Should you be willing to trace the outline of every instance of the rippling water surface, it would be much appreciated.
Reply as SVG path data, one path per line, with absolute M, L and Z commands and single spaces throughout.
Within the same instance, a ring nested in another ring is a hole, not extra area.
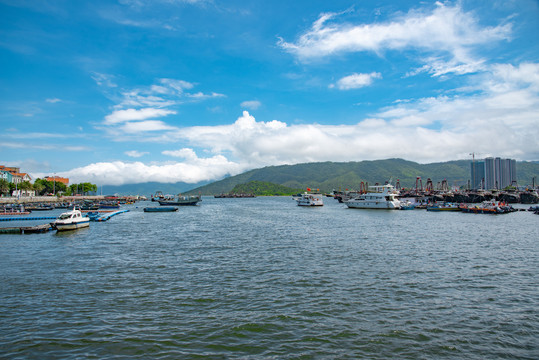
M 498 215 L 427 212 L 423 210 L 403 211 L 352 210 L 326 197 L 324 208 L 298 208 L 290 197 L 238 199 L 206 199 L 197 207 L 183 207 L 176 213 L 143 213 L 142 208 L 150 202 L 125 207 L 131 211 L 112 218 L 107 223 L 92 223 L 90 228 L 72 232 L 25 235 L 0 235 L 0 358 L 178 358 L 372 359 L 539 359 L 539 216 L 526 212 Z

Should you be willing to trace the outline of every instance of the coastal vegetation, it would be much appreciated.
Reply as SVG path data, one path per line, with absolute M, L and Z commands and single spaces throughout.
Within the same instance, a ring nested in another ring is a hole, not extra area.
M 0 179 L 0 195 L 9 195 L 15 190 L 22 190 L 35 191 L 36 196 L 40 196 L 50 194 L 74 195 L 78 194 L 83 195 L 87 195 L 91 193 L 95 193 L 97 190 L 97 185 L 86 182 L 87 183 L 74 184 L 67 186 L 61 182 L 50 181 L 45 179 L 37 178 L 33 184 L 27 181 L 22 182 L 17 184 L 11 183 L 3 179 Z
M 285 186 L 264 181 L 259 181 L 255 180 L 247 183 L 241 184 L 236 185 L 231 191 L 231 193 L 236 194 L 253 194 L 257 196 L 286 196 L 295 194 L 302 191 L 301 189 L 297 189 L 291 188 Z

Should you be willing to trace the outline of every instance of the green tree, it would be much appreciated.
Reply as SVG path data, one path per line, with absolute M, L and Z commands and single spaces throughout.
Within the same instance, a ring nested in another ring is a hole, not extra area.
M 50 181 L 43 179 L 39 179 L 39 178 L 35 180 L 34 185 L 34 190 L 35 188 L 37 194 L 42 195 L 52 193 L 56 193 L 66 191 L 66 185 L 60 182 L 56 182 Z
M 36 180 L 34 183 L 34 189 L 37 195 L 41 194 L 42 192 L 45 188 L 45 186 L 41 183 Z
M 70 190 L 72 194 L 80 194 L 85 195 L 89 193 L 90 192 L 96 192 L 97 190 L 97 185 L 86 182 L 85 183 L 73 184 L 69 186 Z
M 8 181 L 4 179 L 0 179 L 0 195 L 7 194 L 8 194 L 10 189 L 10 185 Z

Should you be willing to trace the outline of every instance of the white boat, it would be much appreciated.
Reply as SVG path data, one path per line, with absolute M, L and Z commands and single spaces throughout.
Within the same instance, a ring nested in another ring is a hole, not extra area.
M 305 193 L 299 195 L 294 198 L 297 202 L 298 207 L 299 206 L 323 206 L 323 198 L 322 194 L 316 193 L 309 193 L 305 192 Z
M 58 231 L 69 230 L 73 230 L 85 227 L 89 227 L 90 222 L 90 218 L 83 216 L 80 210 L 73 209 L 73 210 L 63 213 L 50 225 Z
M 370 209 L 400 209 L 402 203 L 397 199 L 398 193 L 393 186 L 388 184 L 389 185 L 369 186 L 372 190 L 364 194 L 361 194 L 352 199 L 345 201 L 345 203 L 349 208 Z

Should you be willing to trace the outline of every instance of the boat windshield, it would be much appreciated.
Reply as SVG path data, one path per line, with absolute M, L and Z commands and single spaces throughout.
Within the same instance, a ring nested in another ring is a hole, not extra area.
M 60 220 L 63 220 L 71 218 L 71 214 L 61 214 L 59 217 Z

